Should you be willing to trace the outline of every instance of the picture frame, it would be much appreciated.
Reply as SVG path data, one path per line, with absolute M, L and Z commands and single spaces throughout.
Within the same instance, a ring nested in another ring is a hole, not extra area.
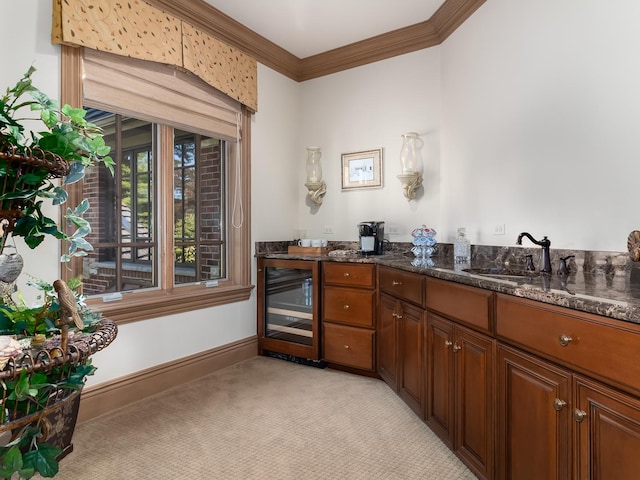
M 382 148 L 342 154 L 342 190 L 358 189 L 383 188 L 382 164 L 383 160 L 383 152 Z

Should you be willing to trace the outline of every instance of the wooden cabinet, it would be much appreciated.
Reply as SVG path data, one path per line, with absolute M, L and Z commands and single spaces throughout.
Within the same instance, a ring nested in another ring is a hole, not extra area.
M 581 376 L 574 378 L 575 406 L 573 416 L 576 433 L 575 458 L 577 459 L 574 478 L 579 479 L 587 478 L 595 480 L 622 479 L 638 478 L 640 473 L 640 402 L 638 398 L 622 393 Z
M 377 340 L 377 371 L 380 376 L 394 391 L 398 392 L 398 351 L 399 347 L 398 340 L 397 309 L 397 299 L 388 295 L 382 294 L 379 297 L 378 310 L 379 314 L 378 316 L 376 332 Z
M 378 369 L 379 374 L 420 417 L 424 419 L 424 353 L 425 349 L 424 328 L 425 276 L 379 266 L 378 282 L 380 291 L 379 304 Z
M 372 372 L 375 371 L 375 266 L 371 264 L 324 262 L 322 272 L 323 283 L 322 320 L 323 343 L 322 343 L 323 359 L 330 363 Z
M 528 480 L 550 479 L 563 480 L 571 478 L 571 408 L 570 404 L 571 392 L 571 373 L 545 361 L 501 345 L 498 349 L 497 430 L 497 479 Z
M 479 330 L 489 330 L 493 303 L 491 293 L 449 282 L 427 279 L 427 383 L 426 422 L 444 442 L 449 445 L 474 473 L 482 478 L 494 478 L 494 404 L 495 400 L 494 383 L 495 342 L 490 336 L 465 326 L 472 325 Z M 461 304 L 465 298 L 475 305 L 468 317 L 465 313 L 469 306 Z M 439 294 L 457 301 L 445 304 L 441 298 L 434 298 Z
M 640 401 L 636 396 L 638 378 L 634 376 L 636 365 L 628 355 L 631 344 L 640 345 L 640 333 L 637 326 L 501 295 L 497 303 L 496 332 L 501 339 L 518 347 L 500 346 L 498 360 L 498 479 L 574 478 L 603 479 L 636 478 L 640 469 L 640 457 L 636 453 L 640 447 Z M 588 377 L 583 373 L 623 387 L 627 394 Z M 606 359 L 603 363 L 593 360 Z

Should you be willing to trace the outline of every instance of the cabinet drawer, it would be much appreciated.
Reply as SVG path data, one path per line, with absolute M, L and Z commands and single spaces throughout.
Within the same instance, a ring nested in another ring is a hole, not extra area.
M 353 367 L 365 370 L 374 370 L 373 358 L 374 346 L 374 331 L 368 329 L 325 323 L 323 326 L 323 349 L 325 361 Z
M 492 300 L 495 296 L 492 292 L 451 282 L 429 278 L 427 282 L 427 307 L 470 326 L 491 333 L 491 318 Z
M 422 275 L 412 273 L 384 267 L 379 267 L 378 280 L 379 278 L 379 289 L 390 294 L 396 298 L 400 298 L 424 307 L 426 294 L 425 283 L 426 278 Z
M 330 284 L 344 286 L 356 286 L 370 288 L 374 288 L 374 265 L 370 264 L 340 263 L 338 262 L 323 262 L 323 284 L 326 285 Z
M 374 327 L 374 290 L 368 290 L 339 287 L 326 286 L 323 290 L 323 320 L 358 326 Z
M 542 306 L 534 302 L 498 294 L 496 332 L 498 337 L 539 355 L 560 363 L 573 369 L 601 379 L 607 383 L 632 389 L 636 393 L 640 392 L 640 362 L 636 361 L 640 345 L 640 326 L 633 324 L 548 305 Z

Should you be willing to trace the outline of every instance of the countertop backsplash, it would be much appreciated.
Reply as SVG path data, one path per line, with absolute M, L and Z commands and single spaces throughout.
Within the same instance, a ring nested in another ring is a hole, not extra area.
M 541 247 L 501 246 L 472 245 L 470 265 L 453 265 L 453 244 L 437 244 L 436 250 L 427 263 L 416 262 L 411 251 L 412 243 L 387 242 L 384 255 L 365 256 L 358 254 L 358 242 L 329 242 L 330 252 L 324 256 L 288 255 L 288 247 L 295 242 L 256 242 L 255 247 L 256 256 L 271 258 L 373 263 L 422 274 L 433 277 L 568 308 L 640 324 L 640 263 L 632 262 L 627 252 L 586 251 L 555 249 L 550 250 L 553 273 L 549 275 L 542 274 L 520 278 L 497 278 L 465 271 L 468 267 L 487 269 L 507 267 L 511 270 L 525 270 L 526 255 L 531 255 L 538 272 L 542 251 Z M 568 260 L 569 275 L 559 275 L 560 259 L 570 255 L 576 256 Z
M 576 250 L 555 249 L 551 248 L 550 253 L 552 268 L 555 273 L 559 270 L 560 259 L 573 255 L 567 262 L 570 272 L 601 273 L 608 275 L 625 275 L 633 268 L 640 268 L 640 262 L 631 261 L 627 252 Z M 487 265 L 504 266 L 516 269 L 524 269 L 526 264 L 526 256 L 531 254 L 535 266 L 538 270 L 543 249 L 539 247 L 472 245 L 471 250 L 472 263 Z M 275 241 L 271 242 L 255 242 L 255 256 L 287 253 L 288 246 L 296 245 L 295 241 Z M 411 252 L 413 245 L 409 242 L 385 242 L 385 254 L 414 256 Z M 442 259 L 453 258 L 453 245 L 449 243 L 438 243 L 435 247 L 434 258 Z M 358 241 L 346 242 L 328 242 L 329 247 L 333 250 L 342 250 L 356 254 L 358 250 Z

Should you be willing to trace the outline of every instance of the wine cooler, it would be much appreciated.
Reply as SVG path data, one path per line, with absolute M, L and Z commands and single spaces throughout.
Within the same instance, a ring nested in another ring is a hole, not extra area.
M 269 259 L 258 258 L 258 333 L 260 354 L 279 353 L 317 361 L 320 357 L 319 339 L 319 261 L 309 261 Z

